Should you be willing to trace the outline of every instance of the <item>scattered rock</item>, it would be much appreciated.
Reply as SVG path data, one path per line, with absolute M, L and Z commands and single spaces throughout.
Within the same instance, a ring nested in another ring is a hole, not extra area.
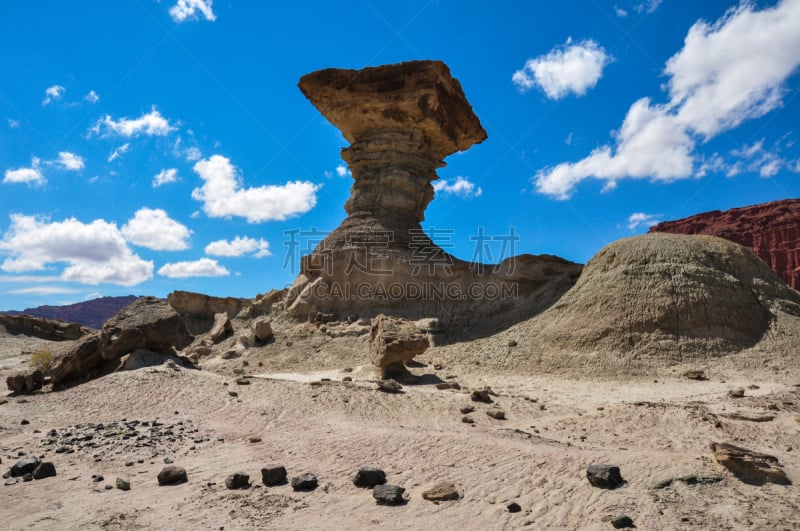
M 10 469 L 10 475 L 13 477 L 19 477 L 25 474 L 33 472 L 36 467 L 40 464 L 40 460 L 35 457 L 26 457 L 16 462 Z
M 587 469 L 587 477 L 591 485 L 595 487 L 607 489 L 613 489 L 618 487 L 624 483 L 624 480 L 622 479 L 619 467 L 611 465 L 601 464 L 590 464 Z
M 52 462 L 42 462 L 32 471 L 33 478 L 37 480 L 56 476 L 56 468 Z
M 353 481 L 353 484 L 358 487 L 365 488 L 371 488 L 377 485 L 381 485 L 386 483 L 386 476 L 384 471 L 380 469 L 372 467 L 364 467 L 359 469 Z
M 615 529 L 631 528 L 635 528 L 633 521 L 629 516 L 625 515 L 620 515 L 613 518 L 610 522 Z
M 455 382 L 444 382 L 436 384 L 436 388 L 439 390 L 460 390 L 461 388 L 460 384 L 459 384 Z
M 305 473 L 291 478 L 291 487 L 296 491 L 308 491 L 316 489 L 318 485 L 318 479 L 314 474 L 310 473 Z
M 42 388 L 45 380 L 44 375 L 41 370 L 37 369 L 32 371 L 24 371 L 7 377 L 6 383 L 9 389 L 15 393 L 19 394 L 24 393 L 31 393 Z
M 423 499 L 430 501 L 445 501 L 456 500 L 460 498 L 460 494 L 453 482 L 443 481 L 434 484 L 425 489 L 422 494 Z
M 704 370 L 697 369 L 699 370 L 690 370 L 683 373 L 682 376 L 686 378 L 691 380 L 702 381 L 708 380 Z
M 267 341 L 273 337 L 273 331 L 271 325 L 271 320 L 266 318 L 259 318 L 252 322 L 251 329 L 255 337 L 258 341 L 263 343 Z
M 248 441 L 251 443 L 257 443 L 262 442 L 262 441 L 261 437 L 256 436 L 252 436 L 248 438 Z
M 463 416 L 462 419 L 462 423 L 470 424 L 474 424 L 475 420 L 468 416 Z
M 17 480 L 19 479 L 13 477 L 5 479 L 4 484 L 6 486 L 10 486 L 15 484 L 19 481 Z
M 745 389 L 743 388 L 736 388 L 728 391 L 728 396 L 732 398 L 740 398 L 744 397 L 745 393 Z
M 406 492 L 404 488 L 396 485 L 386 484 L 378 485 L 373 488 L 373 496 L 379 505 L 399 505 L 404 503 L 403 493 Z
M 509 340 L 507 344 L 508 347 L 511 348 L 518 346 L 518 342 L 514 340 Z
M 225 479 L 225 484 L 226 488 L 233 490 L 246 488 L 250 486 L 250 479 L 248 474 L 244 472 L 234 472 Z
M 234 382 L 238 385 L 250 385 L 251 383 L 249 379 L 245 378 L 239 378 Z
M 233 332 L 233 328 L 227 312 L 222 312 L 214 314 L 214 322 L 209 332 L 209 337 L 215 344 L 220 342 L 229 336 Z
M 459 411 L 463 414 L 467 414 L 471 413 L 475 411 L 475 407 L 471 405 L 467 405 L 462 407 L 461 407 Z
M 116 480 L 115 484 L 117 489 L 124 491 L 129 491 L 131 488 L 130 481 L 126 479 L 118 477 Z
M 261 469 L 262 481 L 265 486 L 274 486 L 284 484 L 287 478 L 287 472 L 284 466 L 274 465 Z
M 490 396 L 491 392 L 491 388 L 485 387 L 487 388 L 473 390 L 470 396 L 472 401 L 487 403 L 492 403 L 492 400 Z
M 402 318 L 380 315 L 372 321 L 370 344 L 370 355 L 373 365 L 377 367 L 382 379 L 400 375 L 406 372 L 405 364 L 426 350 L 429 345 L 427 335 L 412 323 Z
M 729 470 L 741 480 L 747 483 L 759 485 L 769 482 L 784 485 L 791 484 L 776 457 L 726 443 L 715 443 L 710 445 L 714 457 L 717 462 Z
M 521 511 L 521 506 L 515 502 L 510 502 L 506 507 L 509 513 L 517 513 Z
M 28 420 L 24 419 L 19 423 L 22 425 L 28 425 L 31 423 Z
M 159 486 L 171 485 L 175 485 L 187 482 L 188 480 L 187 473 L 185 469 L 181 467 L 173 465 L 168 465 L 160 471 L 157 477 Z
M 501 409 L 496 407 L 491 407 L 486 412 L 487 416 L 499 420 L 504 420 L 506 419 L 505 415 L 505 411 Z
M 393 379 L 386 379 L 378 381 L 377 386 L 378 390 L 388 393 L 399 393 L 403 390 L 403 386 Z

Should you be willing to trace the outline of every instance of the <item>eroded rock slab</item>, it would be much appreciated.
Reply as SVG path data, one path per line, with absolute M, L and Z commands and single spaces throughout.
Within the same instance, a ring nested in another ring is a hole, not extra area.
M 790 481 L 781 467 L 778 458 L 774 456 L 758 452 L 726 443 L 719 443 L 715 442 L 710 445 L 711 450 L 716 461 L 729 470 L 740 479 L 746 483 L 761 484 L 769 482 L 784 485 L 789 485 Z
M 424 352 L 429 346 L 428 336 L 413 324 L 405 319 L 383 315 L 380 315 L 373 320 L 371 331 L 370 346 L 371 361 L 381 374 L 381 378 L 388 378 L 400 375 L 406 372 L 404 364 L 410 361 L 416 356 Z

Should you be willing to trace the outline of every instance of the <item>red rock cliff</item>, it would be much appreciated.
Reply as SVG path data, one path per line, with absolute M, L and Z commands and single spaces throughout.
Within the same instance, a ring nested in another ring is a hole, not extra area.
M 718 236 L 748 247 L 773 269 L 791 287 L 800 290 L 800 199 L 789 199 L 723 211 L 707 212 L 676 221 L 663 222 L 651 228 L 649 232 L 664 232 L 680 234 L 698 234 Z

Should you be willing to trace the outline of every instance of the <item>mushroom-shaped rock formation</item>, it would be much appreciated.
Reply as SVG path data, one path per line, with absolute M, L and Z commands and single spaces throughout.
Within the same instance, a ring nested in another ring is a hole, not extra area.
M 342 318 L 354 314 L 367 318 L 383 313 L 411 318 L 434 315 L 447 322 L 456 319 L 483 320 L 491 318 L 519 320 L 534 315 L 550 305 L 574 283 L 582 266 L 551 256 L 507 256 L 502 263 L 489 266 L 461 261 L 444 251 L 423 232 L 420 223 L 435 191 L 430 183 L 438 178 L 435 170 L 445 165 L 442 159 L 488 138 L 460 85 L 441 61 L 416 61 L 356 70 L 328 69 L 310 73 L 299 81 L 301 91 L 331 123 L 340 129 L 351 145 L 341 151 L 355 179 L 346 205 L 347 218 L 302 260 L 301 273 L 285 298 L 286 309 L 301 319 L 316 311 Z

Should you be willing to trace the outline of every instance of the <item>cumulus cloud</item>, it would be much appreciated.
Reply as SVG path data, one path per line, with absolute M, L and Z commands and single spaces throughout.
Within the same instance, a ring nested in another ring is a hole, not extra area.
M 125 143 L 115 149 L 109 156 L 107 160 L 111 162 L 119 158 L 124 154 L 127 153 L 130 147 L 130 143 Z
M 231 273 L 225 267 L 220 265 L 217 260 L 206 258 L 202 258 L 195 261 L 185 261 L 165 264 L 158 270 L 158 274 L 170 278 L 208 277 L 227 276 Z
M 237 257 L 252 253 L 253 257 L 259 258 L 271 255 L 268 241 L 262 239 L 258 239 L 236 236 L 232 241 L 220 240 L 209 243 L 205 248 L 205 254 L 214 256 Z
M 203 203 L 203 211 L 210 217 L 230 217 L 235 216 L 244 217 L 249 223 L 254 223 L 272 220 L 282 220 L 307 212 L 316 205 L 316 195 L 319 185 L 305 181 L 291 181 L 282 186 L 272 185 L 244 188 L 235 168 L 227 157 L 214 155 L 209 158 L 198 161 L 194 166 L 194 170 L 204 182 L 203 186 L 193 190 L 192 197 Z
M 202 153 L 199 148 L 195 147 L 189 147 L 184 151 L 184 155 L 186 160 L 192 162 L 202 159 Z
M 216 17 L 212 10 L 213 0 L 178 0 L 177 4 L 170 8 L 169 13 L 173 20 L 179 23 L 187 20 L 196 19 L 201 15 L 208 21 L 215 21 Z
M 346 177 L 350 174 L 350 170 L 345 165 L 341 164 L 336 167 L 336 172 L 337 176 L 342 177 Z
M 175 130 L 174 126 L 170 125 L 168 120 L 161 115 L 157 109 L 153 107 L 150 112 L 135 119 L 130 119 L 126 117 L 115 120 L 108 114 L 98 122 L 91 130 L 96 133 L 103 131 L 107 134 L 113 134 L 128 137 L 144 134 L 150 136 L 164 136 Z
M 98 94 L 93 90 L 89 90 L 91 91 L 86 95 L 84 99 L 89 102 L 93 104 L 98 102 L 100 98 Z
M 644 178 L 667 182 L 696 176 L 697 166 L 696 144 L 736 127 L 746 120 L 759 117 L 781 105 L 786 81 L 800 63 L 800 0 L 784 0 L 772 8 L 756 11 L 750 2 L 731 9 L 713 25 L 701 20 L 691 27 L 685 39 L 684 47 L 667 61 L 665 72 L 669 77 L 667 85 L 669 101 L 662 105 L 643 97 L 632 105 L 614 139 L 614 144 L 600 147 L 580 161 L 563 163 L 539 171 L 534 179 L 537 191 L 562 199 L 570 197 L 579 183 L 590 178 L 605 180 L 607 188 L 614 186 L 619 179 Z M 767 166 L 767 174 L 773 166 Z
M 630 230 L 636 230 L 639 226 L 651 227 L 659 223 L 660 214 L 650 214 L 639 212 L 630 215 L 628 219 L 628 226 Z
M 3 183 L 23 183 L 32 186 L 43 186 L 47 181 L 39 168 L 41 163 L 40 159 L 33 157 L 32 160 L 31 167 L 25 168 L 10 169 L 6 170 L 4 174 Z
M 168 169 L 163 169 L 157 174 L 153 177 L 152 186 L 157 187 L 170 183 L 178 181 L 177 172 L 178 170 L 174 168 Z
M 13 129 L 19 128 L 21 123 L 17 120 L 9 118 L 6 119 L 6 120 L 9 127 Z
M 164 210 L 160 209 L 141 208 L 135 214 L 121 229 L 122 235 L 132 244 L 154 250 L 178 251 L 188 249 L 191 232 L 186 226 L 170 218 Z
M 83 158 L 75 154 L 64 151 L 59 153 L 58 159 L 51 162 L 53 164 L 65 170 L 74 171 L 82 170 L 85 166 Z
M 84 224 L 73 217 L 57 223 L 40 217 L 11 213 L 11 225 L 0 241 L 0 254 L 10 255 L 0 265 L 1 270 L 11 273 L 21 273 L 51 269 L 52 264 L 63 263 L 67 265 L 60 276 L 60 280 L 91 284 L 108 283 L 130 286 L 138 284 L 153 277 L 153 262 L 143 260 L 131 251 L 116 225 L 100 219 Z
M 61 98 L 66 90 L 64 86 L 58 85 L 54 85 L 45 89 L 45 97 L 42 102 L 42 106 L 48 105 L 54 101 Z
M 628 15 L 628 11 L 623 8 L 620 7 L 615 5 L 614 8 L 615 13 L 618 17 L 623 18 L 627 16 Z
M 435 192 L 446 195 L 454 195 L 463 198 L 467 198 L 478 197 L 482 195 L 482 189 L 467 179 L 461 176 L 457 176 L 452 182 L 446 179 L 440 179 L 433 182 L 433 187 Z
M 595 87 L 602 74 L 604 67 L 611 62 L 611 58 L 602 47 L 592 40 L 585 40 L 575 43 L 569 38 L 565 45 L 557 47 L 545 55 L 527 60 L 524 67 L 513 74 L 512 81 L 522 93 L 537 87 L 544 91 L 548 98 L 558 100 L 570 94 L 583 95 L 591 88 Z

